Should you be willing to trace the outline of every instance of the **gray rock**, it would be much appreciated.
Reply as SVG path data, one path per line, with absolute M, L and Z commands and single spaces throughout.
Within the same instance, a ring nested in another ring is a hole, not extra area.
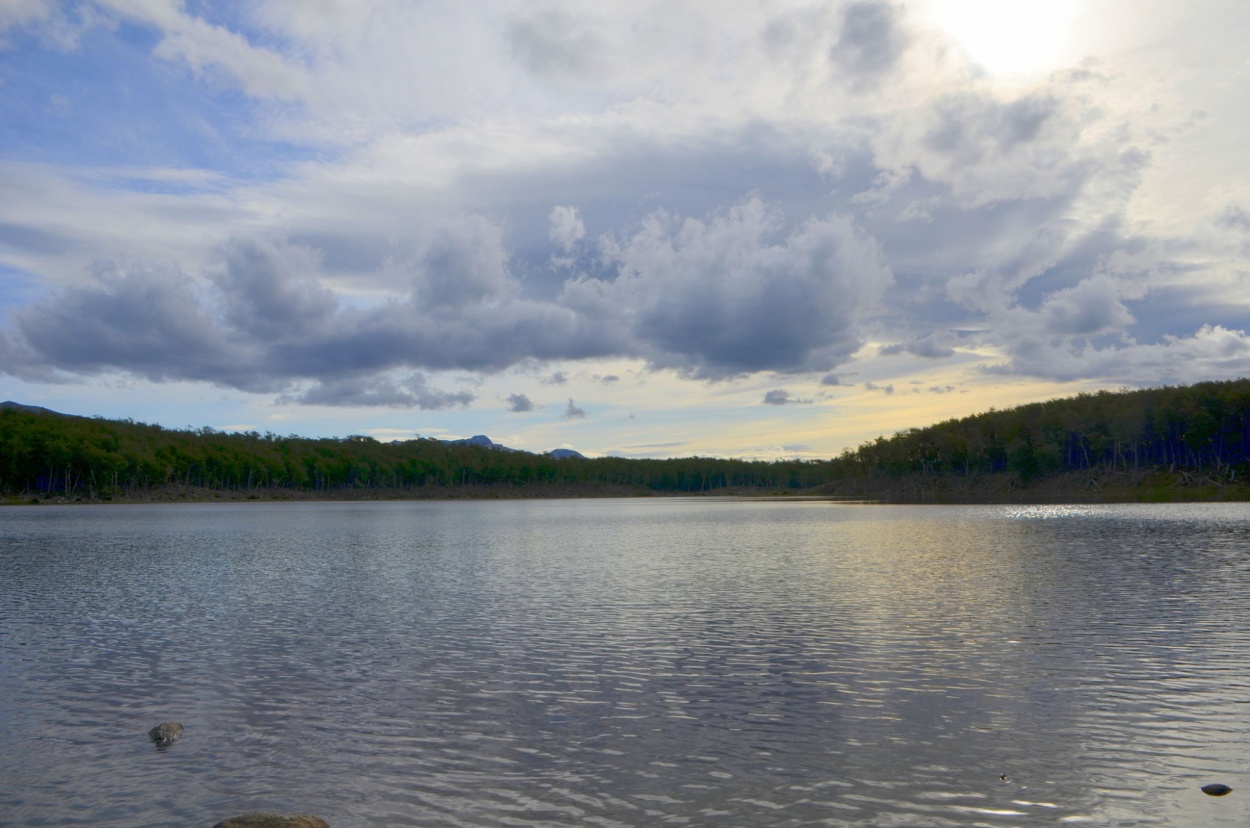
M 256 812 L 227 819 L 216 824 L 212 828 L 329 828 L 328 823 L 320 818 L 312 815 L 281 815 L 263 812 Z
M 165 722 L 151 729 L 148 733 L 148 737 L 158 746 L 167 745 L 178 739 L 182 736 L 184 728 L 180 723 L 174 722 Z
M 1199 788 L 1205 793 L 1211 796 L 1223 796 L 1233 791 L 1233 789 L 1227 785 L 1220 783 L 1210 783 Z

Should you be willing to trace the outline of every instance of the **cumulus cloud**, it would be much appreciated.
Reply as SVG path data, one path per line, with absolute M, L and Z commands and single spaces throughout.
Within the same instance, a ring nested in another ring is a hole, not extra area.
M 1127 327 L 1135 320 L 1121 300 L 1119 286 L 1107 277 L 1096 277 L 1084 280 L 1073 287 L 1051 293 L 1041 306 L 1040 312 L 1047 334 L 1090 336 Z
M 96 25 L 100 40 L 196 96 L 196 138 L 146 135 L 127 166 L 92 168 L 94 156 L 13 155 L 0 164 L 0 262 L 23 293 L 4 291 L 8 317 L 0 326 L 0 371 L 27 378 L 63 379 L 118 372 L 154 380 L 194 380 L 311 403 L 431 408 L 471 404 L 471 393 L 430 388 L 425 373 L 448 369 L 482 375 L 523 364 L 555 385 L 569 378 L 547 366 L 600 358 L 633 359 L 701 381 L 769 372 L 837 386 L 860 362 L 893 355 L 890 368 L 959 356 L 1008 374 L 1127 382 L 1168 382 L 1184 364 L 1203 377 L 1244 369 L 1245 259 L 1250 233 L 1238 157 L 1224 158 L 1219 179 L 1192 185 L 1225 209 L 1175 207 L 1199 231 L 1162 230 L 1152 214 L 1185 170 L 1149 179 L 1158 166 L 1184 154 L 1165 110 L 1185 98 L 1183 122 L 1219 84 L 1177 93 L 1164 66 L 1145 83 L 1139 70 L 1092 64 L 1019 83 L 994 83 L 925 31 L 907 3 L 864 2 L 682 6 L 662 15 L 644 4 L 505 4 L 493 18 L 469 6 L 272 2 L 198 17 L 200 6 L 163 0 L 66 4 L 15 0 L 0 4 L 0 38 L 52 43 L 57 27 Z M 59 76 L 29 93 L 31 111 L 42 111 L 52 92 L 73 98 Z M 263 176 L 219 160 L 255 157 L 265 157 Z
M 676 218 L 665 213 L 651 214 L 637 233 L 621 240 L 605 239 L 601 256 L 616 269 L 615 281 L 581 280 L 566 287 L 566 303 L 606 317 L 604 324 L 625 326 L 654 367 L 674 368 L 691 377 L 714 379 L 767 370 L 785 373 L 832 368 L 844 361 L 862 345 L 861 323 L 893 278 L 877 243 L 851 220 L 842 216 L 810 220 L 786 234 L 780 212 L 753 198 L 706 220 Z
M 515 393 L 509 395 L 507 399 L 508 405 L 508 410 L 515 413 L 522 413 L 532 411 L 535 407 L 532 401 L 524 394 Z
M 262 341 L 294 340 L 324 329 L 338 311 L 338 303 L 334 294 L 319 282 L 320 256 L 316 251 L 300 246 L 277 245 L 257 240 L 237 240 L 225 246 L 221 264 L 209 277 L 220 291 L 225 321 L 238 331 Z
M 251 369 L 247 349 L 229 339 L 201 303 L 194 280 L 173 266 L 101 264 L 96 267 L 92 282 L 82 287 L 64 290 L 15 313 L 16 333 L 22 337 L 28 368 L 43 368 L 87 375 L 119 368 L 154 381 L 173 379 L 206 380 L 250 390 L 272 390 L 281 386 Z
M 573 419 L 584 418 L 586 415 L 586 410 L 576 406 L 573 399 L 569 397 L 568 403 L 564 411 L 563 416 L 566 419 Z

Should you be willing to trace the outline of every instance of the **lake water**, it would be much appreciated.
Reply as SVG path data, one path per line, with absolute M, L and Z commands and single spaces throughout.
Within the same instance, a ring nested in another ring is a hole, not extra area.
M 0 510 L 0 824 L 7 826 L 203 826 L 252 809 L 317 813 L 337 828 L 356 826 L 749 826 L 1250 825 L 1250 505 L 1022 507 L 902 507 L 803 502 L 656 499 L 642 500 L 17 507 Z M 165 719 L 183 722 L 186 736 L 167 749 L 156 750 L 144 733 Z M 1231 784 L 1233 794 L 1215 799 L 1198 790 L 1207 781 Z

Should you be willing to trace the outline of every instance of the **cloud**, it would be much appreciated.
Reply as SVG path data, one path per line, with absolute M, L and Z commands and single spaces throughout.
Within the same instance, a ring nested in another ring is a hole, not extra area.
M 1047 334 L 1091 336 L 1114 330 L 1123 330 L 1135 320 L 1120 299 L 1120 288 L 1112 279 L 1105 277 L 1094 277 L 1083 281 L 1075 286 L 1049 294 L 1039 309 Z
M 0 7 L 0 36 L 11 30 L 52 16 L 56 9 L 55 4 L 49 0 L 6 0 Z M 0 41 L 1 47 L 4 41 Z
M 587 412 L 583 409 L 575 406 L 573 399 L 569 398 L 568 403 L 562 417 L 566 419 L 571 419 L 584 418 Z
M 552 208 L 549 218 L 551 226 L 549 233 L 550 240 L 561 250 L 566 253 L 571 252 L 586 234 L 585 227 L 575 207 L 557 206 Z
M 893 383 L 882 386 L 878 385 L 870 381 L 864 384 L 864 388 L 869 391 L 874 391 L 879 390 L 886 394 L 893 394 L 895 390 Z
M 200 303 L 194 282 L 176 268 L 158 265 L 102 263 L 95 268 L 92 284 L 65 290 L 15 312 L 16 332 L 21 336 L 29 367 L 89 375 L 118 368 L 154 381 L 173 379 L 206 380 L 249 390 L 274 390 L 279 386 L 250 370 L 247 350 L 228 338 Z
M 851 73 L 859 85 L 870 84 L 893 69 L 907 47 L 908 38 L 901 26 L 902 10 L 892 3 L 868 0 L 848 4 L 843 14 L 842 30 L 831 52 L 833 60 L 842 69 Z
M 584 81 L 588 75 L 597 74 L 605 45 L 603 39 L 594 32 L 587 22 L 562 9 L 543 9 L 527 16 L 514 18 L 507 23 L 505 30 L 505 40 L 517 62 L 536 75 L 571 81 Z
M 337 298 L 317 280 L 321 256 L 307 247 L 274 244 L 256 240 L 238 240 L 224 246 L 222 265 L 209 276 L 221 293 L 225 321 L 238 332 L 266 342 L 289 341 L 324 330 L 338 312 Z
M 1238 203 L 1233 202 L 1226 205 L 1215 217 L 1216 224 L 1227 229 L 1231 229 L 1250 233 L 1250 213 Z
M 157 57 L 184 63 L 198 74 L 211 69 L 235 80 L 252 97 L 304 100 L 310 96 L 313 86 L 306 71 L 277 52 L 253 45 L 244 35 L 184 12 L 181 4 L 165 0 L 97 0 L 102 8 L 126 19 L 151 26 L 161 32 L 162 38 L 154 51 Z
M 342 406 L 371 406 L 397 408 L 418 408 L 424 410 L 442 410 L 453 407 L 470 405 L 476 396 L 468 391 L 448 392 L 430 387 L 424 375 L 414 374 L 400 381 L 396 381 L 388 377 L 350 378 L 320 382 L 298 396 L 280 398 L 282 402 L 292 402 L 309 405 Z
M 889 382 L 885 369 L 952 357 L 1005 375 L 1139 383 L 1241 370 L 1250 235 L 1240 158 L 1186 140 L 1242 117 L 1227 83 L 1181 83 L 1166 60 L 1154 69 L 1109 57 L 1025 82 L 987 77 L 926 25 L 913 4 L 881 2 L 650 6 L 643 4 L 500 4 L 494 17 L 468 5 L 272 1 L 239 8 L 154 0 L 67 4 L 11 0 L 0 4 L 0 37 L 32 83 L 12 88 L 17 140 L 0 166 L 7 199 L 0 199 L 0 371 L 28 379 L 65 381 L 119 373 L 159 382 L 181 380 L 317 403 L 439 408 L 472 399 L 413 379 L 448 370 L 480 378 L 519 365 L 557 385 L 570 373 L 602 383 L 596 358 L 632 360 L 697 381 L 725 381 L 762 372 L 835 386 L 857 372 Z M 71 113 L 102 112 L 70 131 L 39 117 L 56 94 Z M 136 99 L 171 103 L 132 111 L 112 96 L 120 66 Z M 1230 62 L 1222 50 L 1192 43 L 1188 57 Z M 102 147 L 128 160 L 102 167 Z M 1200 130 L 1191 109 L 1213 112 Z M 186 125 L 166 136 L 148 125 Z M 879 356 L 917 356 L 869 367 Z M 89 26 L 92 37 L 59 37 Z
M 524 394 L 514 394 L 509 395 L 507 399 L 508 403 L 508 410 L 515 413 L 522 413 L 532 411 L 535 407 L 532 401 Z
M 778 406 L 792 404 L 809 404 L 813 402 L 811 399 L 802 399 L 792 396 L 788 390 L 782 389 L 774 389 L 767 392 L 762 399 L 763 404 Z
M 939 359 L 948 358 L 957 353 L 952 348 L 939 344 L 933 335 L 929 335 L 908 343 L 896 343 L 879 347 L 879 353 L 883 356 L 891 356 L 906 353 L 926 359 Z
M 602 317 L 604 327 L 622 326 L 654 368 L 675 368 L 689 377 L 718 379 L 766 370 L 784 373 L 829 369 L 847 360 L 862 344 L 860 324 L 893 278 L 878 245 L 850 219 L 840 216 L 810 220 L 786 234 L 781 213 L 752 198 L 707 220 L 679 219 L 662 212 L 650 215 L 637 233 L 624 239 L 604 239 L 601 257 L 617 271 L 614 281 L 580 280 L 565 287 L 565 304 Z
M 1098 347 L 1085 340 L 1050 341 L 1033 338 L 1012 342 L 1009 360 L 986 370 L 996 374 L 1019 374 L 1060 381 L 1068 381 L 1097 377 L 1110 384 L 1135 386 L 1149 384 L 1185 384 L 1206 380 L 1224 379 L 1250 374 L 1250 338 L 1245 331 L 1216 325 L 1204 325 L 1188 336 L 1167 335 L 1158 343 L 1138 343 L 1130 340 Z

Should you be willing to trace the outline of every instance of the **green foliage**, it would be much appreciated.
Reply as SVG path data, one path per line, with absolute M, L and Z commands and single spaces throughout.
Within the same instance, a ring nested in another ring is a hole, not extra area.
M 1025 480 L 1048 474 L 1081 470 L 1128 471 L 1152 467 L 1210 469 L 1231 475 L 1250 463 L 1250 379 L 1185 386 L 1086 394 L 943 422 L 930 427 L 902 432 L 889 439 L 879 438 L 843 455 L 834 474 L 892 476 L 917 474 L 966 476 L 1010 472 Z
M 341 439 L 310 439 L 266 433 L 223 433 L 212 429 L 174 430 L 128 421 L 113 421 L 0 409 L 0 492 L 109 497 L 171 484 L 233 490 L 282 488 L 302 491 L 409 490 L 427 487 L 467 487 L 487 485 L 628 486 L 659 491 L 689 492 L 741 487 L 784 489 L 807 488 L 828 480 L 827 464 L 792 461 L 769 463 L 695 457 L 671 460 L 631 460 L 613 457 L 557 460 L 548 456 L 495 450 L 473 445 L 449 445 L 427 438 L 387 444 L 357 434 Z
M 25 496 L 67 495 L 108 497 L 173 484 L 232 490 L 285 489 L 304 491 L 452 489 L 477 486 L 630 487 L 661 492 L 711 492 L 728 489 L 801 490 L 854 477 L 969 476 L 1012 472 L 1024 480 L 1075 470 L 1125 471 L 1155 467 L 1212 470 L 1234 478 L 1250 465 L 1250 379 L 1188 386 L 1090 394 L 967 417 L 877 438 L 832 460 L 762 462 L 696 457 L 663 460 L 614 458 L 564 459 L 421 439 L 385 444 L 359 434 L 340 439 L 310 439 L 266 433 L 223 433 L 211 429 L 173 430 L 131 421 L 110 421 L 12 409 L 0 409 L 0 492 Z

